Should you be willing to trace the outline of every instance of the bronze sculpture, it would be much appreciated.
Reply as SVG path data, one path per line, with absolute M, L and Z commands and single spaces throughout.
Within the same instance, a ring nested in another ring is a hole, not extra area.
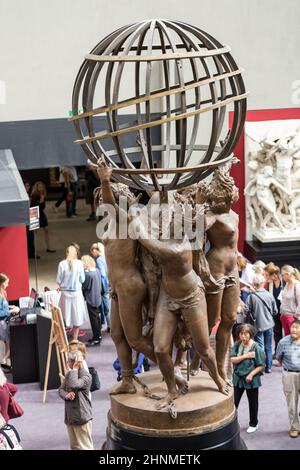
M 231 205 L 238 199 L 238 191 L 232 178 L 219 170 L 216 170 L 212 181 L 210 185 L 200 184 L 198 188 L 202 200 L 204 199 L 207 205 L 206 218 L 205 222 L 207 238 L 210 243 L 210 249 L 207 255 L 207 259 L 211 275 L 217 280 L 223 282 L 223 286 L 219 292 L 213 292 L 208 288 L 206 291 L 206 296 L 208 308 L 208 319 L 210 332 L 220 319 L 216 337 L 216 356 L 219 373 L 224 380 L 228 380 L 224 367 L 225 355 L 229 345 L 232 327 L 235 319 L 239 302 L 240 291 L 239 284 L 239 277 L 237 264 L 238 220 L 238 215 L 231 210 Z M 192 373 L 195 373 L 199 365 L 195 355 L 192 366 Z
M 112 294 L 112 333 L 122 365 L 124 381 L 111 393 L 131 395 L 138 392 L 132 380 L 132 349 L 137 349 L 158 363 L 167 387 L 167 394 L 155 409 L 162 410 L 173 404 L 174 399 L 187 392 L 187 384 L 182 375 L 175 372 L 170 350 L 178 324 L 188 328 L 197 352 L 206 364 L 218 390 L 225 396 L 229 393 L 223 355 L 227 347 L 238 291 L 236 260 L 237 217 L 230 209 L 234 199 L 228 176 L 217 170 L 210 184 L 199 184 L 232 158 L 232 153 L 242 131 L 246 110 L 246 93 L 241 73 L 228 49 L 205 31 L 182 22 L 166 20 L 148 20 L 123 27 L 107 36 L 86 57 L 77 76 L 73 92 L 73 118 L 79 143 L 91 161 L 99 167 L 103 201 L 112 205 L 117 210 L 117 226 L 120 208 L 116 200 L 124 184 L 134 189 L 159 192 L 161 202 L 168 200 L 168 193 L 173 190 L 182 191 L 174 197 L 186 199 L 193 210 L 199 203 L 205 206 L 206 235 L 211 244 L 211 250 L 205 258 L 203 245 L 195 249 L 186 236 L 179 240 L 173 232 L 167 241 L 162 238 L 151 238 L 141 218 L 126 214 L 126 222 L 140 234 L 133 239 L 112 239 L 109 235 L 104 237 Z M 136 259 L 138 243 L 157 259 L 162 275 L 155 287 L 155 270 L 143 269 Z M 223 142 L 219 144 L 228 104 L 234 106 L 234 117 L 232 126 Z M 149 316 L 153 321 L 153 342 L 143 334 L 143 312 L 148 299 Z M 208 335 L 217 318 L 221 318 L 217 340 L 216 357 L 209 345 Z M 200 116 L 210 125 L 208 140 L 199 141 Z M 133 121 L 121 123 L 120 112 L 134 107 Z M 153 87 L 153 74 L 155 69 L 161 71 L 162 83 L 160 87 Z M 122 403 L 112 397 L 112 414 L 121 412 Z M 96 103 L 98 85 L 104 89 L 104 103 Z M 95 116 L 102 114 L 106 129 L 101 130 Z M 134 82 L 126 75 L 131 66 L 134 73 Z M 130 207 L 135 200 L 127 189 Z M 181 341 L 179 336 L 178 344 L 188 344 L 187 336 Z M 133 163 L 133 156 L 138 158 L 137 167 Z M 111 168 L 103 167 L 103 159 Z M 110 175 L 117 183 L 110 183 Z

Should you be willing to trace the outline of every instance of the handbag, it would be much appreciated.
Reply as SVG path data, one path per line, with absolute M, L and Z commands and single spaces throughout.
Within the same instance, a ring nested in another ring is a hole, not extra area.
M 245 323 L 249 324 L 253 326 L 255 325 L 256 318 L 254 317 L 252 309 L 253 309 L 252 297 L 250 297 L 250 301 L 249 303 L 248 310 L 246 312 Z M 251 306 L 250 304 L 251 301 Z
M 20 437 L 17 431 L 12 425 L 6 424 L 0 428 L 0 451 L 3 450 L 22 450 L 22 448 L 20 444 Z
M 8 412 L 9 419 L 12 419 L 20 417 L 24 414 L 24 410 L 22 408 L 17 402 L 10 391 L 8 387 L 6 387 L 9 393 L 9 400 L 7 414 Z
M 97 390 L 100 390 L 101 386 L 100 381 L 97 370 L 93 367 L 89 367 L 89 372 L 92 378 L 92 381 L 90 391 L 93 392 Z

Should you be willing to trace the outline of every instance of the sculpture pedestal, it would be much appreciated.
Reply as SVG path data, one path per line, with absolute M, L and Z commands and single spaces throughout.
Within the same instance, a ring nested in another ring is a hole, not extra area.
M 246 449 L 245 443 L 241 440 L 233 400 L 233 388 L 230 389 L 230 395 L 226 396 L 218 392 L 217 388 L 207 372 L 200 372 L 196 377 L 191 377 L 189 384 L 189 392 L 185 395 L 180 396 L 175 402 L 177 411 L 177 418 L 173 419 L 166 410 L 156 410 L 158 401 L 145 397 L 141 388 L 137 384 L 137 394 L 111 396 L 111 407 L 108 418 L 106 450 L 172 450 L 179 451 L 211 449 Z M 162 396 L 166 394 L 166 386 L 159 371 L 154 371 L 139 375 L 142 381 L 146 383 L 152 393 Z
M 295 267 L 300 268 L 300 260 L 299 241 L 269 242 L 264 243 L 259 240 L 255 238 L 251 241 L 246 241 L 244 247 L 244 254 L 251 262 L 255 262 L 257 260 L 261 260 L 267 263 L 273 261 L 276 265 L 281 266 L 285 264 L 289 264 Z

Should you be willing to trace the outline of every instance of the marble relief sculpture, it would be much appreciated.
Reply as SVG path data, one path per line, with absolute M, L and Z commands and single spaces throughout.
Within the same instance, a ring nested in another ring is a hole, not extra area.
M 248 153 L 248 169 L 250 173 L 249 180 L 245 188 L 246 205 L 251 223 L 253 234 L 264 241 L 276 237 L 289 239 L 297 234 L 300 229 L 300 147 L 299 143 L 300 135 L 300 127 L 295 132 L 279 139 L 272 140 L 267 138 L 259 141 L 248 133 L 248 137 L 258 143 L 260 147 L 257 151 Z

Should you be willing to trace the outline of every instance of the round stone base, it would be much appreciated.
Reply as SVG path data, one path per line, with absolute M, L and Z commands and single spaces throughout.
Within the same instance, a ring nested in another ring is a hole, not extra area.
M 139 450 L 176 450 L 231 449 L 245 449 L 245 445 L 241 439 L 233 401 L 233 391 L 231 387 L 229 396 L 220 393 L 208 373 L 200 371 L 197 376 L 190 379 L 188 393 L 175 400 L 177 419 L 172 418 L 168 410 L 158 410 L 157 407 L 160 402 L 149 398 L 145 396 L 141 387 L 137 384 L 137 394 L 111 395 L 111 409 L 108 416 L 108 423 L 106 449 L 111 450 L 124 449 Z M 154 371 L 139 375 L 140 379 L 145 383 L 153 394 L 163 397 L 167 391 L 166 386 L 159 371 Z

